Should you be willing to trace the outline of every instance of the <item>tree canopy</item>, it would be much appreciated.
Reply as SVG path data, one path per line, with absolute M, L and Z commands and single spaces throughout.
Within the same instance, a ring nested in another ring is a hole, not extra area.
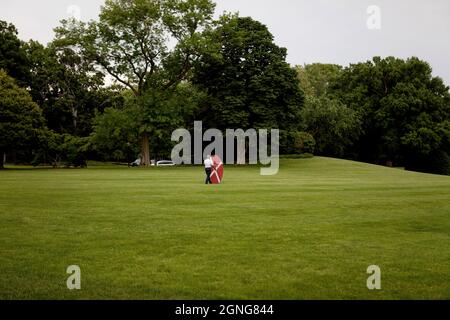
M 28 92 L 17 85 L 14 79 L 7 75 L 6 71 L 0 70 L 0 156 L 0 168 L 3 168 L 3 154 L 8 151 L 17 150 L 21 148 L 39 145 L 38 144 L 41 135 L 45 134 L 45 121 L 40 108 L 32 99 Z
M 18 32 L 15 26 L 4 21 L 0 20 L 0 68 L 7 72 L 12 77 L 16 80 L 18 84 L 22 86 L 27 84 L 30 78 L 28 61 L 24 46 L 24 42 L 18 38 Z
M 296 73 L 286 62 L 286 49 L 278 47 L 274 42 L 273 36 L 264 25 L 250 18 L 242 18 L 234 16 L 223 16 L 218 25 L 208 36 L 215 40 L 217 50 L 204 55 L 200 60 L 195 72 L 194 83 L 205 89 L 209 96 L 208 106 L 200 117 L 205 118 L 208 126 L 221 129 L 232 128 L 275 128 L 285 130 L 296 127 L 300 124 L 300 110 L 303 103 L 303 94 L 296 83 Z
M 360 114 L 363 120 L 362 127 L 363 132 L 356 145 L 356 151 L 360 160 L 383 164 L 387 162 L 420 170 L 443 171 L 448 169 L 439 170 L 426 165 L 434 162 L 433 158 L 439 153 L 443 158 L 449 153 L 450 123 L 450 99 L 449 88 L 444 85 L 442 79 L 432 76 L 432 70 L 429 64 L 414 57 L 406 60 L 389 57 L 384 59 L 376 57 L 371 61 L 351 65 L 343 71 L 332 87 L 333 94 L 345 104 Z M 421 165 L 416 164 L 419 158 Z
M 318 155 L 339 157 L 433 173 L 450 174 L 450 90 L 439 77 L 434 77 L 429 63 L 416 58 L 375 57 L 370 61 L 352 64 L 346 67 L 332 64 L 315 63 L 292 67 L 286 62 L 287 50 L 277 45 L 272 34 L 265 25 L 249 17 L 241 17 L 237 14 L 225 14 L 214 21 L 213 16 L 215 5 L 211 0 L 106 0 L 97 20 L 83 22 L 72 19 L 62 21 L 53 40 L 45 46 L 35 41 L 20 41 L 16 27 L 0 20 L 0 68 L 1 72 L 0 103 L 0 158 L 5 153 L 9 161 L 39 164 L 84 166 L 88 158 L 99 160 L 130 161 L 140 157 L 142 165 L 150 165 L 151 160 L 170 156 L 172 147 L 171 132 L 181 127 L 191 129 L 195 121 L 203 121 L 204 128 L 231 129 L 280 129 L 280 151 L 285 154 L 314 152 Z
M 107 74 L 120 84 L 133 92 L 135 96 L 158 96 L 174 90 L 181 81 L 186 80 L 194 62 L 207 46 L 201 34 L 211 21 L 215 5 L 209 0 L 106 0 L 99 17 L 99 21 L 92 21 L 88 23 L 78 22 L 74 20 L 64 21 L 62 26 L 56 29 L 58 44 L 76 48 L 85 59 L 92 62 L 96 69 Z M 140 127 L 141 141 L 141 156 L 143 165 L 150 165 L 149 136 L 152 130 L 152 123 L 143 121 Z M 162 109 L 151 103 L 158 103 L 159 99 L 137 99 L 143 113 L 149 114 L 155 109 Z
M 321 97 L 325 95 L 329 94 L 329 88 L 332 83 L 335 82 L 339 75 L 342 70 L 342 66 L 331 64 L 314 63 L 301 66 L 296 66 L 297 73 L 300 86 L 306 95 L 310 96 Z
M 356 111 L 352 110 L 336 99 L 331 99 L 324 96 L 320 97 L 308 96 L 305 105 L 301 112 L 303 130 L 311 134 L 316 143 L 316 152 L 321 155 L 340 157 L 344 156 L 346 151 L 352 146 L 354 141 L 359 137 L 361 128 L 361 121 Z

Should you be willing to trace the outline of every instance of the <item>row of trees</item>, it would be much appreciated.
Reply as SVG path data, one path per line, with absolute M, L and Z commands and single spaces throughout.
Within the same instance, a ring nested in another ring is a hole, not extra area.
M 391 57 L 383 59 L 376 57 L 371 61 L 351 65 L 346 68 L 333 65 L 315 64 L 297 68 L 301 86 L 307 94 L 306 104 L 302 111 L 303 129 L 311 133 L 316 140 L 318 153 L 329 156 L 342 157 L 391 166 L 404 166 L 408 169 L 432 173 L 449 174 L 450 134 L 450 98 L 449 89 L 440 78 L 432 76 L 432 70 L 429 64 L 416 58 L 404 60 Z
M 53 41 L 46 46 L 33 41 L 26 43 L 18 39 L 15 26 L 0 21 L 0 137 L 0 154 L 6 153 L 17 161 L 83 166 L 87 158 L 130 162 L 140 155 L 143 165 L 150 165 L 150 158 L 169 157 L 171 148 L 170 135 L 175 128 L 191 128 L 195 120 L 203 120 L 205 128 L 281 129 L 281 149 L 283 153 L 311 153 L 393 165 L 403 165 L 410 169 L 448 174 L 450 97 L 448 89 L 440 79 L 432 77 L 430 65 L 417 59 L 378 58 L 344 68 L 336 65 L 314 64 L 293 68 L 286 63 L 286 49 L 278 47 L 267 27 L 250 18 L 228 15 L 213 21 L 214 3 L 209 0 L 106 0 L 98 20 L 86 23 L 73 20 L 63 20 Z

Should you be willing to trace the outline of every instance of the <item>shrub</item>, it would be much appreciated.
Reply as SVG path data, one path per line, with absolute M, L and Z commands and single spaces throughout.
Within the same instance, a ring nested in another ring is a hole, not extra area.
M 67 167 L 73 166 L 76 167 L 87 167 L 87 159 L 86 155 L 88 146 L 88 138 L 82 138 L 66 134 L 59 134 L 52 131 L 48 131 L 43 142 L 41 144 L 41 148 L 37 153 L 32 163 L 33 166 L 37 166 L 41 164 L 50 164 L 55 168 L 61 167 L 62 162 Z
M 294 152 L 300 154 L 314 154 L 315 150 L 316 142 L 313 136 L 310 134 L 306 132 L 298 132 L 294 134 Z
M 428 156 L 409 156 L 406 162 L 406 170 L 428 173 L 446 175 L 450 175 L 450 158 L 448 154 L 444 151 L 439 150 L 429 154 Z

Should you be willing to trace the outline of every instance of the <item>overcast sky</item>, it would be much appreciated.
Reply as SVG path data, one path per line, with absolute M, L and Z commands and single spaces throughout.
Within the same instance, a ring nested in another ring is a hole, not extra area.
M 346 65 L 352 62 L 365 61 L 376 55 L 384 57 L 391 55 L 403 58 L 416 56 L 429 62 L 433 68 L 434 74 L 442 77 L 450 86 L 450 0 L 266 0 L 217 0 L 217 14 L 224 11 L 239 12 L 241 16 L 250 16 L 266 24 L 274 35 L 276 43 L 288 49 L 288 61 L 292 64 L 301 64 L 319 62 Z M 45 44 L 53 38 L 53 28 L 58 25 L 59 20 L 71 14 L 80 15 L 82 20 L 96 19 L 103 0 L 0 0 L 0 19 L 14 23 L 19 30 L 21 38 L 25 40 L 32 38 Z M 370 18 L 372 28 L 377 26 L 376 12 L 367 13 L 368 8 L 373 5 L 379 7 L 381 20 L 380 29 L 369 29 L 367 23 Z

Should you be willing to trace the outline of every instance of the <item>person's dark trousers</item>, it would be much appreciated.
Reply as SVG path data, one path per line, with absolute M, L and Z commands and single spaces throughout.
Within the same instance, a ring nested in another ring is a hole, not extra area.
M 205 184 L 212 184 L 211 180 L 211 176 L 212 170 L 211 168 L 207 168 L 205 169 L 207 177 L 206 178 Z

